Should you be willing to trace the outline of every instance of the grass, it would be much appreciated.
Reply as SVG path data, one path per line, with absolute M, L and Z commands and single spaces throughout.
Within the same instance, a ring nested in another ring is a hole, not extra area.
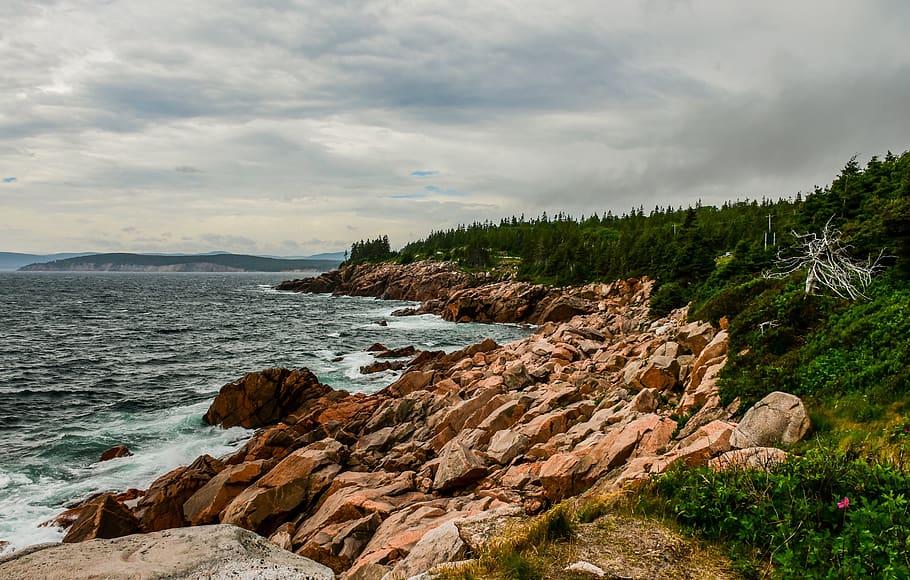
M 623 577 L 634 571 L 635 577 L 688 578 L 729 578 L 729 562 L 714 548 L 709 548 L 684 536 L 660 519 L 634 512 L 634 498 L 626 494 L 610 494 L 564 501 L 543 514 L 507 528 L 470 561 L 446 568 L 436 573 L 436 577 L 447 580 L 580 580 L 589 576 L 567 573 L 564 568 L 581 559 L 602 567 L 609 575 Z

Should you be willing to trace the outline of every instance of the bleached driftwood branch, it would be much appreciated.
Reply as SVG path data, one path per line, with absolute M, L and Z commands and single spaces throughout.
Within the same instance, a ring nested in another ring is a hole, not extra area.
M 864 261 L 855 259 L 850 255 L 852 246 L 842 242 L 842 233 L 836 228 L 832 227 L 830 218 L 819 235 L 814 233 L 799 234 L 792 232 L 798 242 L 792 255 L 786 256 L 780 250 L 773 269 L 762 273 L 767 278 L 784 278 L 797 271 L 806 270 L 805 294 L 815 294 L 820 288 L 829 290 L 839 297 L 852 300 L 868 299 L 864 292 L 871 283 L 873 277 L 882 267 L 883 251 L 874 260 L 871 256 Z

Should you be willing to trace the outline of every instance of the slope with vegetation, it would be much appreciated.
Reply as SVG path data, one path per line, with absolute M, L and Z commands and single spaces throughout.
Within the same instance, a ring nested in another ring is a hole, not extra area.
M 648 275 L 659 282 L 650 307 L 655 317 L 688 303 L 690 318 L 730 324 L 730 360 L 723 372 L 720 391 L 726 403 L 740 397 L 744 409 L 771 391 L 793 392 L 807 400 L 815 428 L 814 437 L 800 446 L 785 465 L 755 472 L 674 469 L 643 490 L 640 506 L 671 518 L 700 535 L 727 542 L 746 576 L 769 573 L 779 577 L 910 577 L 910 478 L 903 459 L 910 448 L 910 368 L 905 357 L 910 351 L 910 153 L 872 158 L 864 168 L 852 159 L 829 186 L 792 199 L 729 202 L 720 207 L 656 208 L 647 215 L 642 207 L 622 216 L 594 215 L 577 219 L 564 215 L 504 219 L 499 223 L 478 223 L 436 233 L 404 247 L 394 258 L 404 263 L 427 258 L 455 260 L 467 269 L 488 269 L 529 281 L 566 284 Z M 762 275 L 774 266 L 779 254 L 793 253 L 797 234 L 820 232 L 827 223 L 842 233 L 853 257 L 884 255 L 883 266 L 860 300 L 842 299 L 823 289 L 806 294 L 804 270 L 778 279 Z

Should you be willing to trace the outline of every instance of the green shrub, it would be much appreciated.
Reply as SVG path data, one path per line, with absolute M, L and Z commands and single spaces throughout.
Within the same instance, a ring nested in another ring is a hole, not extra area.
M 670 313 L 672 310 L 686 305 L 687 301 L 687 295 L 685 289 L 679 284 L 675 282 L 668 282 L 660 285 L 658 289 L 652 294 L 650 304 L 650 315 L 655 318 L 664 316 Z
M 760 470 L 730 470 L 718 472 L 705 468 L 673 470 L 655 480 L 642 492 L 643 504 L 648 510 L 660 512 L 707 539 L 724 541 L 747 571 L 758 572 L 764 561 L 772 564 L 774 577 L 786 578 L 910 578 L 910 474 L 901 467 L 858 457 L 855 453 L 815 449 L 800 457 L 795 457 L 767 472 Z

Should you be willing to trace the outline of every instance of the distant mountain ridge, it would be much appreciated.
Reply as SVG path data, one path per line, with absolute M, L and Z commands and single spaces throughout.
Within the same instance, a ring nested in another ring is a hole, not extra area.
M 90 255 L 94 252 L 72 252 L 45 254 L 39 254 L 12 252 L 0 252 L 0 270 L 16 270 L 24 266 L 35 263 L 46 262 Z
M 287 259 L 226 253 L 187 255 L 158 255 L 127 253 L 106 253 L 76 256 L 39 263 L 31 263 L 20 267 L 19 271 L 95 271 L 146 272 L 282 272 L 308 270 L 325 271 L 336 267 L 342 260 L 320 259 Z

